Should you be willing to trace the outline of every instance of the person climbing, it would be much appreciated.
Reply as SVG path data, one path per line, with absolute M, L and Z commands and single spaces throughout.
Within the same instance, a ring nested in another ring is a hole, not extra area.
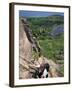
M 45 63 L 44 66 L 44 70 L 42 76 L 43 78 L 47 78 L 48 76 L 48 74 L 50 66 L 48 63 Z
M 46 63 L 41 65 L 39 66 L 41 67 L 37 68 L 37 69 L 32 76 L 34 78 L 48 78 L 48 74 L 50 66 L 48 63 Z

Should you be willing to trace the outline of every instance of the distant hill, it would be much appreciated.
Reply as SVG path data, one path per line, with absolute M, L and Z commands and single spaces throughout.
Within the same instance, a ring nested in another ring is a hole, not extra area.
M 61 34 L 64 33 L 64 26 L 62 25 L 56 25 L 58 26 L 54 26 L 52 31 L 50 33 L 51 36 L 56 36 Z
M 28 17 L 27 20 L 31 29 L 34 36 L 37 37 L 41 35 L 47 36 L 46 35 L 48 36 L 49 33 L 51 36 L 55 36 L 60 34 L 63 33 L 64 29 L 63 24 L 64 26 L 64 16 L 60 15 L 51 15 L 53 16 L 43 17 Z

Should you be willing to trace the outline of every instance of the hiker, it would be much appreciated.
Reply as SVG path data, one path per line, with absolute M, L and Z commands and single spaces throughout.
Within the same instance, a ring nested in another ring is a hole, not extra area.
M 37 69 L 32 76 L 34 78 L 48 78 L 48 74 L 49 70 L 50 67 L 48 63 L 47 63 L 40 65 L 40 67 L 38 68 Z

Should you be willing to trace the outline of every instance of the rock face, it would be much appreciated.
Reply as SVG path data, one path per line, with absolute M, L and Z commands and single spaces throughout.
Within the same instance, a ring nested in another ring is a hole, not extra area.
M 29 41 L 25 28 L 26 29 L 25 27 L 27 25 L 25 22 L 25 25 L 24 24 L 22 21 L 22 18 L 20 18 L 19 23 L 19 78 L 22 79 L 26 79 L 30 78 L 28 79 L 32 78 L 32 75 L 35 70 L 36 70 L 37 66 L 41 66 L 39 65 L 47 63 L 50 65 L 49 77 L 58 77 L 58 75 L 57 71 L 58 67 L 52 60 L 49 60 L 42 55 L 37 59 L 39 60 L 33 60 L 32 57 L 32 49 L 33 47 L 31 38 Z M 26 21 L 26 19 L 24 20 Z
M 32 46 L 27 37 L 26 32 L 25 32 L 23 23 L 22 23 L 20 19 L 19 26 L 20 24 L 19 28 L 20 26 L 19 31 L 19 44 L 20 56 L 24 57 L 27 61 L 28 60 L 32 58 L 31 57 Z
M 26 69 L 24 69 L 24 66 L 26 66 L 29 69 L 29 67 L 25 65 L 27 65 L 27 62 L 25 60 L 28 60 L 29 61 L 31 60 L 31 57 L 32 57 L 31 52 L 32 52 L 32 46 L 27 37 L 25 30 L 24 30 L 24 26 L 22 22 L 21 19 L 19 20 L 19 57 L 20 57 L 20 70 L 19 71 L 20 71 L 20 75 L 19 76 L 20 78 L 28 78 L 29 77 L 28 75 L 29 75 L 29 72 Z M 24 59 L 26 59 L 24 60 Z

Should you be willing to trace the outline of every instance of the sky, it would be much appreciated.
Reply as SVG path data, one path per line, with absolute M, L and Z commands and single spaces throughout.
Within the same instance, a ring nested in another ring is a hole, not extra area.
M 45 17 L 55 15 L 60 15 L 64 16 L 64 13 L 56 12 L 47 12 L 35 11 L 28 11 L 20 10 L 19 12 L 19 16 L 30 17 Z

